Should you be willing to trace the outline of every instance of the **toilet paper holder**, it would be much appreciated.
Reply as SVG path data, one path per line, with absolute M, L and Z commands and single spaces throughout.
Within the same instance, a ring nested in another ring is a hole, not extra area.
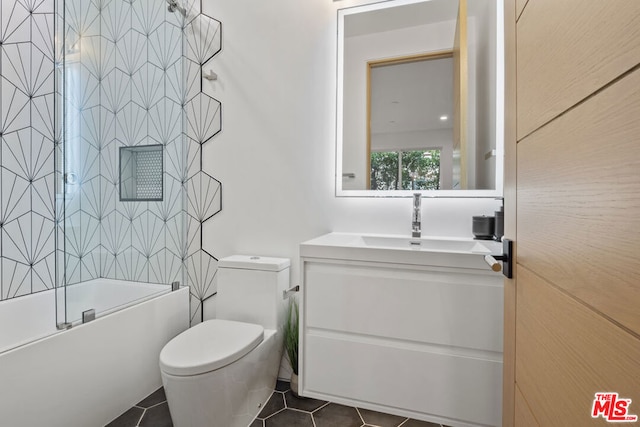
M 513 262 L 512 258 L 513 246 L 513 242 L 509 239 L 502 238 L 502 242 L 503 246 L 503 251 L 502 255 L 485 255 L 484 258 L 485 262 L 490 266 L 493 271 L 498 272 L 502 270 L 504 276 L 508 278 L 513 278 Z M 498 261 L 502 261 L 502 265 L 499 264 Z
M 300 285 L 296 285 L 284 291 L 283 292 L 283 299 L 287 299 L 288 298 L 294 293 L 299 291 L 300 289 Z

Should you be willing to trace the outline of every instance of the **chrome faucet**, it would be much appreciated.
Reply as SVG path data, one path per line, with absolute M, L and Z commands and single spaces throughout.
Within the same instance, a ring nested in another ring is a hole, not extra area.
M 421 238 L 421 193 L 413 193 L 413 204 L 412 227 L 412 238 Z

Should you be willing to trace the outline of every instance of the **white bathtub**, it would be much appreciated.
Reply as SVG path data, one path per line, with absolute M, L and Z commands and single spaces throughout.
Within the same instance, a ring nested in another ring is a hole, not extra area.
M 103 316 L 171 291 L 171 286 L 165 285 L 107 279 L 97 279 L 68 286 L 66 292 L 67 322 L 74 323 L 81 322 L 82 312 L 91 309 L 95 309 L 97 318 Z M 64 307 L 63 299 L 65 294 L 58 291 L 57 296 L 59 300 L 58 310 L 62 311 Z M 59 320 L 63 316 L 58 316 Z
M 0 302 L 0 354 L 5 351 L 36 340 L 55 333 L 56 331 L 55 301 L 54 291 L 51 290 Z
M 68 286 L 66 294 L 67 321 L 77 324 L 82 318 L 82 312 L 92 308 L 96 310 L 96 316 L 100 317 L 114 312 L 168 292 L 171 288 L 166 285 L 139 283 L 132 283 L 118 280 L 104 279 L 97 279 Z M 56 328 L 56 306 L 54 290 L 51 290 L 0 302 L 0 353 L 59 332 Z M 63 291 L 57 291 L 58 301 L 59 321 L 64 321 L 65 295 Z M 4 325 L 11 325 L 10 329 Z
M 189 327 L 189 291 L 186 287 L 174 292 L 167 292 L 166 286 L 99 279 L 67 287 L 68 322 L 80 319 L 82 311 L 94 307 L 98 318 L 86 324 L 76 324 L 70 330 L 56 331 L 55 300 L 54 290 L 0 302 L 0 424 L 15 427 L 43 425 L 50 427 L 101 427 L 125 411 L 161 385 L 158 357 L 161 349 L 172 338 Z

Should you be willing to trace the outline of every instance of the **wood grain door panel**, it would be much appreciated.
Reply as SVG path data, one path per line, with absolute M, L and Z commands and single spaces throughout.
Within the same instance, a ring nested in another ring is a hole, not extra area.
M 586 426 L 609 425 L 604 418 L 590 417 L 596 392 L 617 392 L 623 398 L 632 399 L 629 414 L 640 415 L 640 1 L 632 0 L 505 0 L 505 92 L 506 96 L 505 161 L 505 236 L 515 239 L 515 279 L 505 281 L 505 322 L 503 426 Z
M 593 420 L 590 415 L 595 392 L 615 391 L 637 403 L 629 408 L 640 414 L 640 339 L 620 328 L 614 326 L 607 320 L 526 268 L 520 267 L 517 290 L 516 382 L 536 418 L 541 426 L 575 426 L 608 425 L 603 418 Z
M 528 2 L 528 0 L 516 0 L 516 20 L 520 17 L 525 7 Z
M 515 427 L 539 427 L 538 423 L 527 404 L 520 390 L 517 387 L 515 390 L 515 421 L 516 419 Z
M 640 60 L 640 0 L 617 0 L 613 2 L 600 0 L 531 0 L 526 5 L 517 25 L 518 125 L 518 140 L 528 134 L 636 65 Z
M 609 318 L 640 335 L 640 259 L 638 253 L 640 243 L 640 71 L 636 71 L 613 84 L 592 98 L 518 143 L 518 262 L 587 303 Z

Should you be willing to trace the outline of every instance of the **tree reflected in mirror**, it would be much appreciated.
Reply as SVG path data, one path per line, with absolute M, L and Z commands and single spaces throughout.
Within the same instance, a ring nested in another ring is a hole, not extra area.
M 440 190 L 440 150 L 436 149 L 429 150 L 371 152 L 371 190 Z

